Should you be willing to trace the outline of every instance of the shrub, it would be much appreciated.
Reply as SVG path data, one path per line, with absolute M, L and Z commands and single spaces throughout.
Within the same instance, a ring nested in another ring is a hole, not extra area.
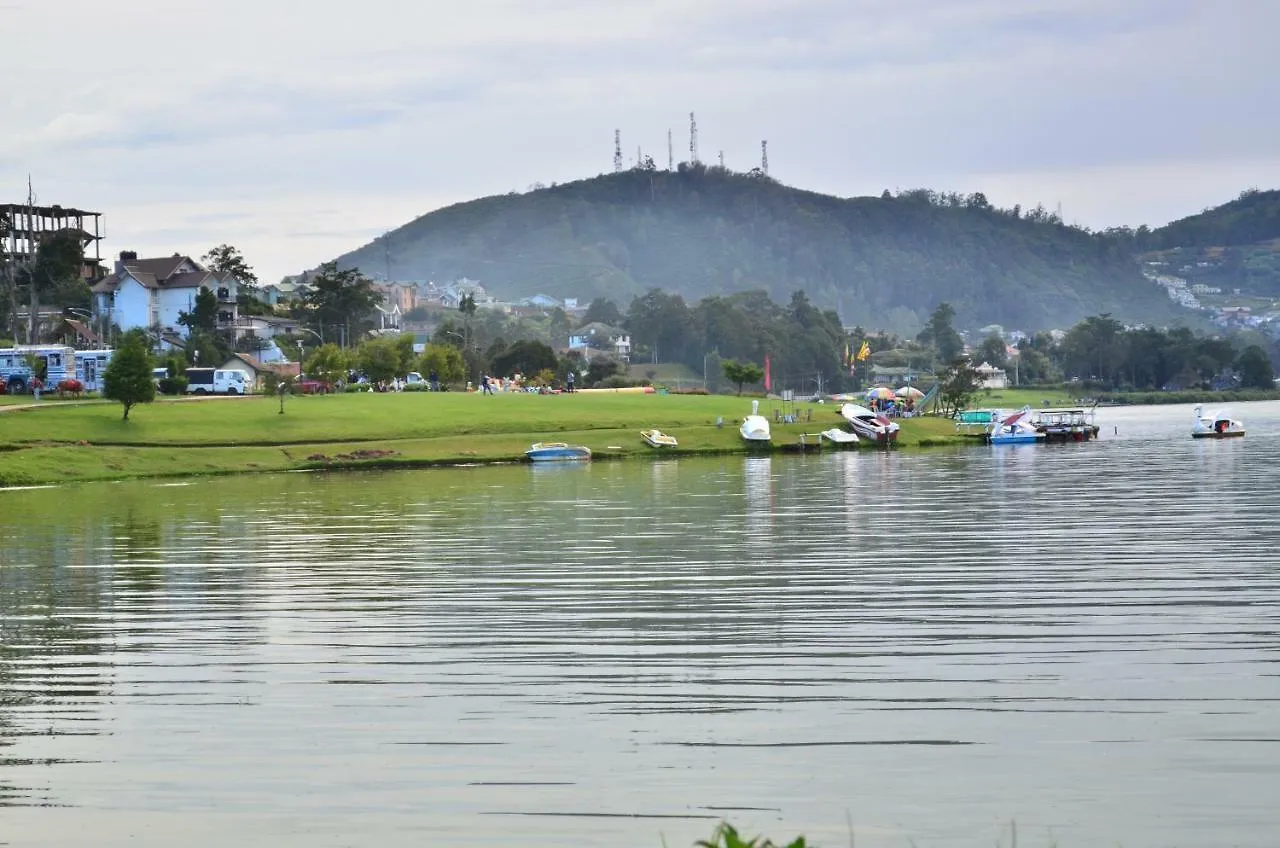
M 158 388 L 161 394 L 172 396 L 185 394 L 189 381 L 185 376 L 164 377 L 158 381 Z

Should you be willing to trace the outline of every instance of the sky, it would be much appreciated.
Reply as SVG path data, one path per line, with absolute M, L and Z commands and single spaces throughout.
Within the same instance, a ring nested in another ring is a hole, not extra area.
M 8 35 L 0 71 L 0 202 L 24 202 L 29 174 L 39 202 L 100 211 L 106 216 L 105 256 L 132 249 L 141 255 L 200 254 L 221 243 L 237 245 L 265 283 L 316 265 L 434 209 L 460 201 L 611 172 L 616 128 L 629 165 L 638 146 L 664 168 L 670 128 L 677 162 L 689 158 L 689 112 L 697 115 L 700 159 L 744 171 L 759 164 L 761 139 L 768 139 L 770 174 L 784 183 L 843 197 L 912 188 L 984 193 L 997 205 L 1061 207 L 1064 220 L 1092 227 L 1164 223 L 1231 199 L 1245 188 L 1280 188 L 1280 110 L 1275 109 L 1280 5 L 1272 0 L 960 0 L 470 0 L 466 3 L 398 0 L 219 0 L 0 0 L 0 29 Z

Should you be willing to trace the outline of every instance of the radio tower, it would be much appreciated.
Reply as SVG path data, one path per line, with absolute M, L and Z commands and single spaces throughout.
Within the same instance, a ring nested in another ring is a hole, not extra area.
M 636 163 L 636 167 L 639 168 L 642 166 L 642 150 L 640 145 L 637 146 Z
M 615 128 L 615 134 L 614 169 L 615 173 L 620 173 L 623 169 L 623 162 L 620 138 L 620 130 Z
M 764 176 L 768 176 L 769 170 L 767 150 L 767 140 L 761 140 L 761 147 L 762 154 L 761 159 L 761 169 Z
M 672 132 L 669 128 L 668 133 L 668 171 L 674 171 L 674 160 L 672 138 Z
M 718 153 L 718 157 L 719 167 L 723 169 L 724 167 L 724 153 L 722 149 Z
M 694 112 L 690 112 L 690 141 L 689 145 L 691 160 L 691 164 L 699 164 L 697 134 L 697 126 Z

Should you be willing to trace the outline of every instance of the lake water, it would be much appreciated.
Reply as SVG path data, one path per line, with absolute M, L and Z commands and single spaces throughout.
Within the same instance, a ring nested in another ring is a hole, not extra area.
M 823 846 L 885 846 L 1008 846 L 1015 819 L 1020 846 L 1276 846 L 1280 832 L 1280 403 L 1236 405 L 1250 432 L 1244 440 L 1193 442 L 1189 407 L 1102 410 L 1098 443 L 934 451 L 479 468 L 349 475 L 295 474 L 171 483 L 139 482 L 0 493 L 0 845 L 281 846 L 690 846 L 723 819 L 778 840 L 802 833 Z

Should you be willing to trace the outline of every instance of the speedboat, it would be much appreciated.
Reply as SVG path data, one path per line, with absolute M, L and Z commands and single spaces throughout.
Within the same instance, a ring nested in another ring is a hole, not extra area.
M 991 425 L 987 433 L 987 441 L 992 444 L 1018 444 L 1043 442 L 1046 438 L 1046 434 L 1038 430 L 1031 421 L 1031 410 L 1029 406 Z
M 1218 439 L 1245 436 L 1245 428 L 1241 421 L 1230 418 L 1226 411 L 1219 411 L 1204 413 L 1201 405 L 1197 405 L 1194 410 L 1194 422 L 1191 434 L 1193 438 L 1213 438 Z
M 592 455 L 588 447 L 563 443 L 534 443 L 525 454 L 526 458 L 533 462 L 590 460 Z
M 751 443 L 769 443 L 771 438 L 770 422 L 764 417 L 758 414 L 759 400 L 752 400 L 752 413 L 745 417 L 740 426 L 740 433 L 743 439 Z
M 856 445 L 859 441 L 858 436 L 854 433 L 838 428 L 831 428 L 821 432 L 821 436 L 831 442 L 838 445 Z
M 859 438 L 885 444 L 896 440 L 901 426 L 883 415 L 854 403 L 844 403 L 837 412 L 849 424 L 853 431 Z
M 640 434 L 643 440 L 652 447 L 658 448 L 671 447 L 677 447 L 678 443 L 677 439 L 657 429 L 640 430 Z

